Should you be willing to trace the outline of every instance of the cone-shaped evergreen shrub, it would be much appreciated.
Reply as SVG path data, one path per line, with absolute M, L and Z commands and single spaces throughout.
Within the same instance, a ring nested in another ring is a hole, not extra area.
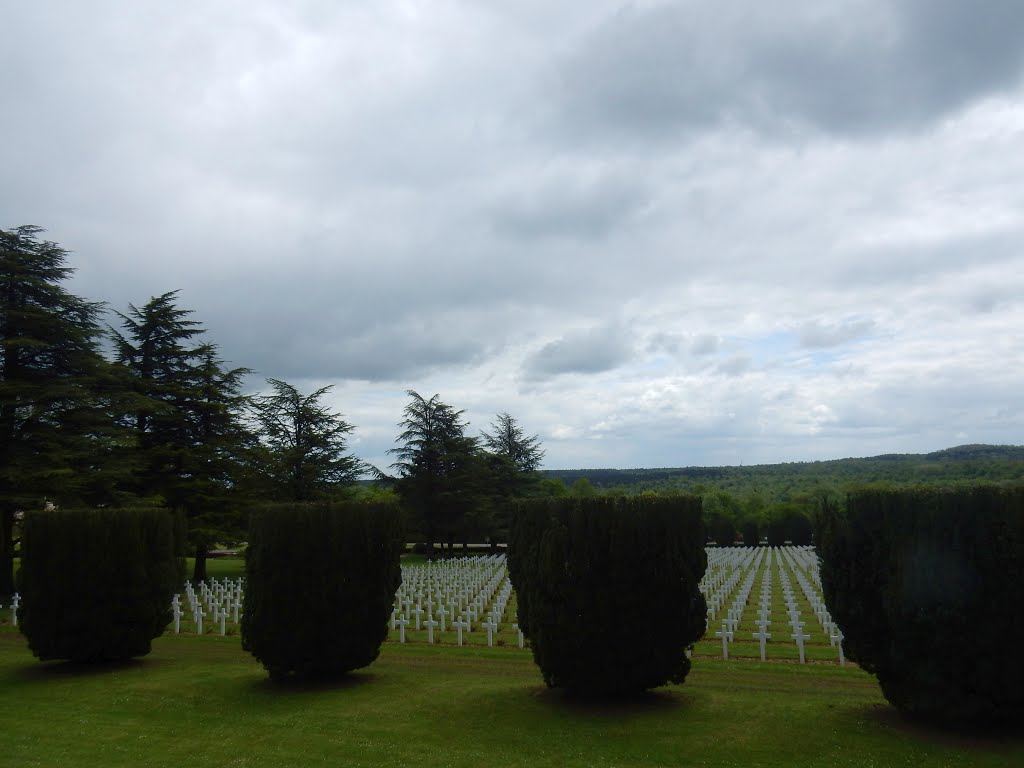
M 253 513 L 246 557 L 246 587 L 241 631 L 243 648 L 253 654 L 274 678 L 320 679 L 335 677 L 374 662 L 386 636 L 394 596 L 401 582 L 400 556 L 405 544 L 399 508 L 393 503 L 338 503 L 276 505 Z
M 706 570 L 705 535 L 700 498 L 695 496 L 541 499 L 522 502 L 511 520 L 508 558 L 510 574 L 517 593 L 519 625 L 531 643 L 534 656 L 548 686 L 586 692 L 631 692 L 683 681 L 691 666 L 685 650 L 705 632 L 706 603 L 697 585 Z
M 845 509 L 834 503 L 825 503 L 818 520 L 816 535 L 824 594 L 832 614 L 845 634 L 844 645 L 846 655 L 877 676 L 884 694 L 891 704 L 912 715 L 939 721 L 971 721 L 1018 720 L 1024 713 L 1024 669 L 1017 640 L 1024 634 L 1024 614 L 1020 611 L 1024 572 L 1024 490 L 981 486 L 942 491 L 923 489 L 867 489 L 850 494 Z
M 18 588 L 23 599 L 18 621 L 33 653 L 41 660 L 61 659 L 79 662 L 101 662 L 141 656 L 150 653 L 152 639 L 163 633 L 170 619 L 170 604 L 182 565 L 176 557 L 172 515 L 163 509 L 95 509 L 28 512 L 24 520 Z

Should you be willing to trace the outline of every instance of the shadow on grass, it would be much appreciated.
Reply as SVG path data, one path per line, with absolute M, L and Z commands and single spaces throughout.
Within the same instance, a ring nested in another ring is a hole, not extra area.
M 547 708 L 554 709 L 563 713 L 594 717 L 620 718 L 627 715 L 640 715 L 650 713 L 663 713 L 682 710 L 688 707 L 691 702 L 684 692 L 664 689 L 618 694 L 606 694 L 584 693 L 562 689 L 555 689 L 539 686 L 528 689 L 530 698 Z
M 919 742 L 928 742 L 950 747 L 970 748 L 1003 747 L 1024 748 L 1024 717 L 1005 722 L 967 723 L 936 722 L 906 714 L 890 704 L 876 704 L 859 708 L 857 715 L 870 723 L 890 729 L 903 737 Z
M 377 675 L 366 672 L 351 672 L 341 676 L 315 679 L 289 677 L 284 679 L 272 679 L 268 676 L 262 677 L 251 684 L 254 691 L 262 695 L 273 696 L 313 693 L 329 691 L 338 691 L 361 688 L 377 680 Z
M 140 658 L 131 658 L 122 660 L 91 662 L 57 661 L 37 662 L 12 670 L 11 678 L 19 682 L 27 682 L 75 678 L 88 678 L 145 668 L 156 668 L 165 664 L 159 660 Z

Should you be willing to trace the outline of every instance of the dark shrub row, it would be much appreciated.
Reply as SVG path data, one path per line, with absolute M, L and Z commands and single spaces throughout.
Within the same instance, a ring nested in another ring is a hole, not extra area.
M 403 526 L 398 505 L 379 503 L 327 503 L 311 505 L 277 505 L 253 513 L 246 559 L 246 588 L 241 629 L 243 648 L 249 651 L 263 664 L 272 678 L 333 678 L 375 661 L 387 632 L 394 596 L 401 582 L 400 555 L 404 548 Z
M 819 517 L 816 534 L 825 600 L 845 634 L 844 647 L 848 656 L 877 676 L 886 699 L 901 710 L 927 719 L 980 721 L 1019 718 L 1024 710 L 1024 665 L 1020 661 L 1019 639 L 1024 633 L 1021 591 L 1024 587 L 1024 490 L 982 486 L 948 491 L 868 489 L 850 494 L 845 510 L 838 504 L 826 504 Z
M 705 535 L 700 498 L 692 496 L 671 497 L 579 498 L 543 499 L 520 503 L 512 519 L 508 556 L 510 575 L 517 593 L 519 626 L 530 639 L 534 656 L 548 686 L 579 690 L 616 692 L 648 689 L 668 682 L 681 683 L 691 667 L 685 651 L 705 631 L 706 603 L 697 586 L 706 569 Z
M 162 509 L 92 509 L 30 512 L 25 516 L 21 546 L 22 562 L 17 585 L 22 597 L 20 625 L 32 652 L 41 660 L 57 659 L 84 662 L 119 660 L 149 654 L 152 639 L 162 634 L 170 618 L 170 603 L 185 564 L 177 557 L 173 515 Z

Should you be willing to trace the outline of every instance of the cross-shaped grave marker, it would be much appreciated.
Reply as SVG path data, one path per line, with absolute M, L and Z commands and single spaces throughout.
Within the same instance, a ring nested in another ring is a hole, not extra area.
M 409 619 L 405 618 L 405 616 L 401 616 L 401 618 L 397 618 L 394 622 L 399 628 L 399 643 L 405 643 L 405 630 L 409 623 Z
M 459 646 L 463 646 L 463 630 L 469 628 L 469 622 L 463 618 L 451 622 L 452 627 L 457 630 L 457 642 Z
M 722 642 L 722 649 L 723 659 L 727 660 L 729 658 L 728 653 L 728 642 L 733 639 L 733 632 L 726 627 L 726 623 L 723 621 L 723 630 L 715 632 L 715 636 L 721 638 Z
M 771 639 L 771 634 L 767 632 L 767 624 L 758 623 L 759 631 L 753 633 L 753 638 L 759 640 L 761 661 L 766 661 L 766 640 Z
M 799 659 L 801 664 L 805 664 L 805 651 L 804 642 L 811 637 L 800 630 L 798 630 L 793 634 L 791 635 L 792 639 L 796 641 L 799 652 Z

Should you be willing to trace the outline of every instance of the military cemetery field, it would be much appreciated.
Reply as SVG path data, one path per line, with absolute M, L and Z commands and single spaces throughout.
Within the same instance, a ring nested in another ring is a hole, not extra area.
M 0 764 L 14 766 L 320 766 L 659 766 L 1001 766 L 1024 765 L 1024 738 L 941 732 L 907 724 L 884 701 L 873 678 L 851 666 L 735 661 L 699 657 L 685 685 L 668 687 L 622 702 L 584 702 L 545 688 L 528 652 L 511 647 L 490 649 L 386 643 L 378 661 L 343 683 L 320 687 L 280 687 L 271 683 L 258 663 L 240 649 L 239 638 L 163 636 L 145 659 L 111 666 L 83 667 L 35 661 L 16 629 L 0 625 L 0 718 L 4 732 Z
M 957 730 L 913 723 L 885 701 L 875 678 L 840 656 L 836 629 L 819 595 L 816 560 L 808 548 L 709 550 L 709 566 L 701 585 L 709 606 L 707 633 L 693 647 L 693 667 L 685 683 L 623 698 L 584 698 L 548 687 L 515 628 L 516 603 L 502 555 L 431 564 L 416 556 L 403 559 L 403 583 L 395 597 L 389 636 L 376 662 L 333 683 L 276 683 L 242 646 L 234 606 L 242 584 L 242 559 L 211 560 L 212 591 L 190 585 L 175 598 L 179 615 L 146 657 L 126 662 L 92 665 L 36 661 L 12 620 L 9 605 L 0 610 L 0 766 L 385 766 L 771 766 L 1024 766 L 1024 733 L 982 727 Z M 207 623 L 198 625 L 194 612 L 206 605 Z M 455 633 L 457 615 L 467 626 Z

